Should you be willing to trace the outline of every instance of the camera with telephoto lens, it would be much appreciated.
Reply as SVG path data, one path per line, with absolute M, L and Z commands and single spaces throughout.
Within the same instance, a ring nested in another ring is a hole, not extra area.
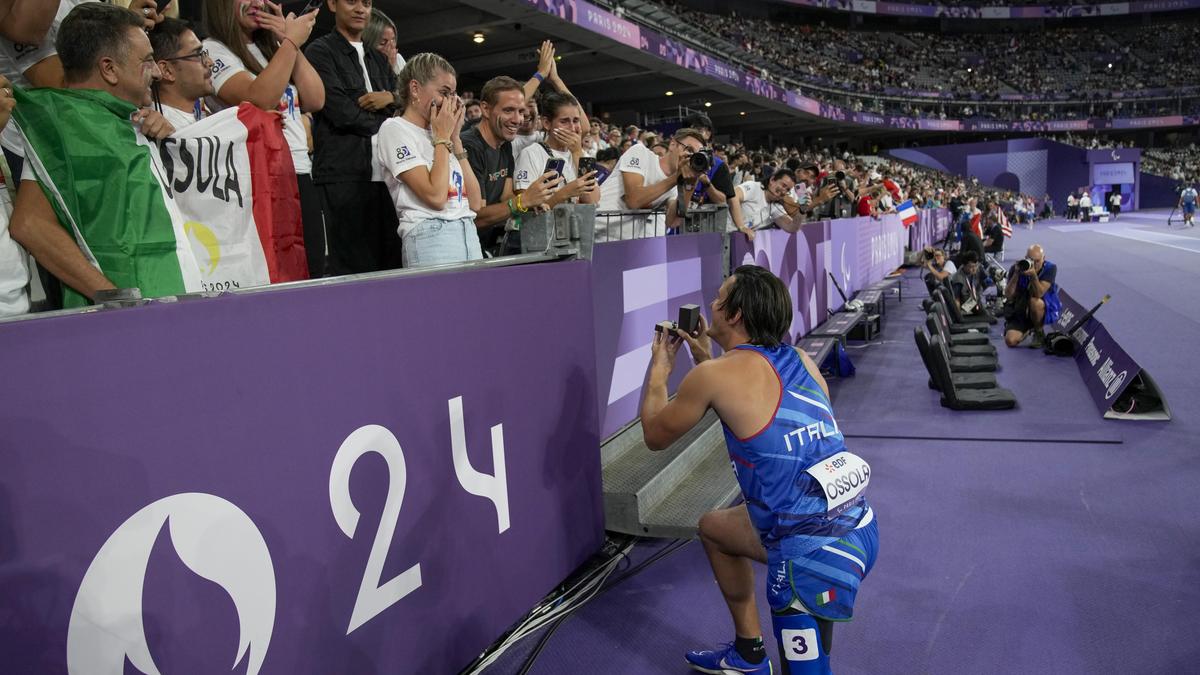
M 1023 273 L 1031 269 L 1035 264 L 1033 260 L 1029 258 L 1026 258 L 1021 260 L 1017 261 L 1016 266 L 1018 270 Z
M 703 173 L 707 173 L 712 165 L 712 155 L 710 150 L 706 148 L 694 152 L 690 155 L 688 160 L 690 168 L 698 174 Z

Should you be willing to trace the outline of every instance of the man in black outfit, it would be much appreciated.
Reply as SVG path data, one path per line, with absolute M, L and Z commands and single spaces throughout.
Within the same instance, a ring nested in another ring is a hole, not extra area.
M 314 150 L 312 178 L 321 194 L 329 249 L 328 274 L 333 275 L 361 273 L 397 268 L 402 264 L 396 212 L 384 182 L 372 182 L 373 151 L 372 138 L 395 110 L 395 77 L 385 57 L 370 45 L 364 45 L 361 38 L 371 14 L 370 4 L 348 0 L 327 0 L 328 8 L 335 14 L 336 30 L 310 43 L 304 53 L 325 84 L 326 98 L 325 107 L 315 115 L 313 128 Z

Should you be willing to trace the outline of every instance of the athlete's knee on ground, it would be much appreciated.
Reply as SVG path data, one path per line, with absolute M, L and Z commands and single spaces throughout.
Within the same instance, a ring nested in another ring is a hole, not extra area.
M 1026 335 L 1024 333 L 1017 331 L 1007 331 L 1005 334 L 1004 339 L 1006 346 L 1011 348 L 1019 346 L 1019 345 Z

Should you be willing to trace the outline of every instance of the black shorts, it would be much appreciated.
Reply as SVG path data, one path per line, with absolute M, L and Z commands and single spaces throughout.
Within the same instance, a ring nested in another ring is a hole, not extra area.
M 1023 307 L 1023 311 L 1010 313 L 1005 320 L 1005 332 L 1012 331 L 1017 331 L 1023 333 L 1027 333 L 1034 328 L 1033 322 L 1028 315 L 1027 307 Z

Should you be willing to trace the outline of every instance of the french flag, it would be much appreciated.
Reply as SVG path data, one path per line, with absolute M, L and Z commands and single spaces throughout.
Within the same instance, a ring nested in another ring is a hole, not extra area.
M 914 206 L 911 199 L 905 201 L 898 206 L 898 213 L 905 228 L 909 227 L 918 220 L 918 214 L 917 210 Z

